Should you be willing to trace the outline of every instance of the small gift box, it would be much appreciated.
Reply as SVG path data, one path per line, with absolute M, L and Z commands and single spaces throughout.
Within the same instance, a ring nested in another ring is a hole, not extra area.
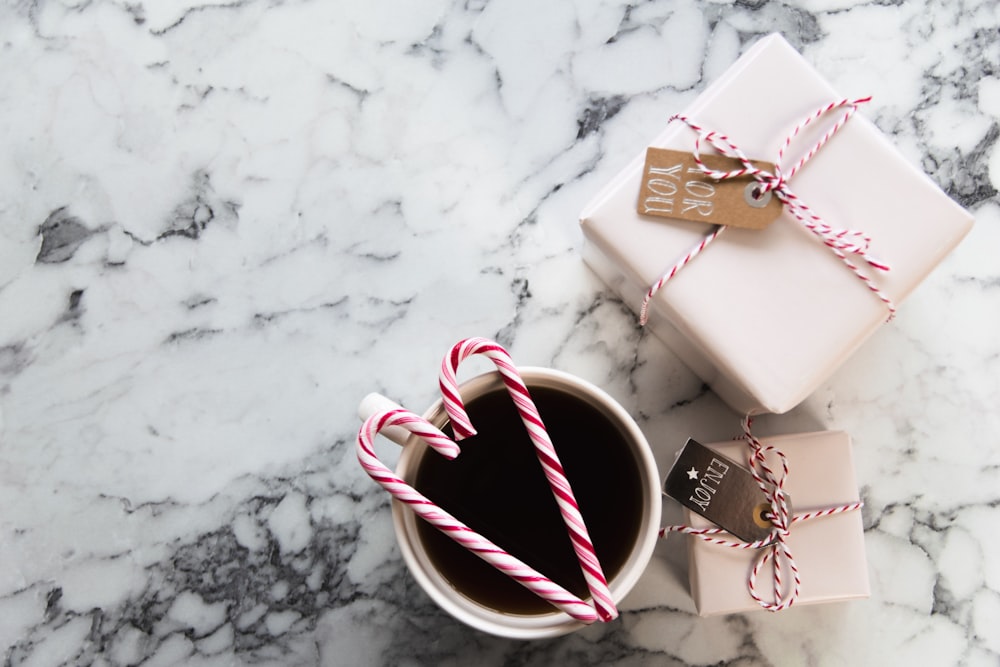
M 694 102 L 681 119 L 672 121 L 651 146 L 699 154 L 713 153 L 721 133 L 752 160 L 785 161 L 782 184 L 821 221 L 797 218 L 787 205 L 777 205 L 774 222 L 762 230 L 731 226 L 664 285 L 649 302 L 649 328 L 736 410 L 745 413 L 785 413 L 806 398 L 846 360 L 969 231 L 973 218 L 893 148 L 879 130 L 859 113 L 846 120 L 842 108 L 820 117 L 813 113 L 841 98 L 778 34 L 760 40 Z M 649 196 L 656 216 L 638 212 L 640 187 L 651 179 L 642 154 L 622 172 L 583 210 L 584 260 L 638 313 L 648 289 L 700 245 L 715 226 L 661 216 L 684 208 L 697 212 L 709 189 L 701 184 L 673 201 L 664 196 L 673 192 L 668 170 Z M 840 243 L 864 237 L 871 242 L 855 256 Z M 791 161 L 820 145 L 800 171 Z M 829 226 L 823 239 L 807 228 L 812 223 Z M 823 133 L 838 124 L 835 135 L 824 142 Z M 838 236 L 840 228 L 859 232 Z
M 755 590 L 766 605 L 782 604 L 775 599 L 772 568 L 776 559 L 782 573 L 783 595 L 786 601 L 795 585 L 796 573 L 800 582 L 794 606 L 869 597 L 869 586 L 858 490 L 855 478 L 850 438 L 846 433 L 830 431 L 758 439 L 764 449 L 774 448 L 785 455 L 789 467 L 783 488 L 790 499 L 792 515 L 805 519 L 791 523 L 785 544 L 789 558 L 785 558 L 779 546 L 768 546 L 758 549 L 727 546 L 689 535 L 689 574 L 691 591 L 699 614 L 703 616 L 758 610 L 764 607 L 752 597 L 748 583 L 751 573 L 766 553 L 767 559 L 756 576 Z M 706 445 L 710 449 L 746 466 L 749 449 L 743 440 Z M 686 522 L 692 529 L 711 528 L 714 524 L 686 509 Z M 766 461 L 771 470 L 780 471 L 783 465 L 774 451 L 767 451 Z M 724 533 L 718 537 L 730 542 L 734 539 Z

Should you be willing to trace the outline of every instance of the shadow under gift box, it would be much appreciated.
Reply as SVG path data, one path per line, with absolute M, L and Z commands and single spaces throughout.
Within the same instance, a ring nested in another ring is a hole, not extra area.
M 731 228 L 670 280 L 651 301 L 648 327 L 735 410 L 744 413 L 783 413 L 795 407 L 825 381 L 890 315 L 886 305 L 817 238 L 785 211 L 764 231 Z M 789 188 L 829 226 L 864 231 L 872 240 L 869 252 L 891 268 L 880 272 L 858 257 L 855 262 L 898 306 L 970 230 L 974 218 L 896 151 L 884 135 L 863 116 L 863 108 L 789 181 Z M 824 105 L 842 98 L 780 35 L 772 35 L 759 41 L 698 97 L 684 114 L 706 129 L 724 133 L 751 158 L 773 162 L 785 138 L 798 123 Z M 587 205 L 581 215 L 585 261 L 637 313 L 648 288 L 713 228 L 707 225 L 638 214 L 637 204 L 645 157 L 644 151 Z M 843 112 L 834 112 L 807 127 L 787 151 L 786 169 L 814 144 Z M 682 122 L 673 122 L 650 145 L 691 152 L 696 134 Z
M 794 558 L 801 580 L 800 594 L 793 606 L 867 598 L 870 594 L 861 509 L 806 520 L 792 525 L 787 544 Z M 761 438 L 762 447 L 772 446 L 786 454 L 790 470 L 784 488 L 791 499 L 793 514 L 818 511 L 859 501 L 850 437 L 845 432 L 829 431 Z M 748 574 L 762 552 L 754 549 L 736 549 L 709 543 L 689 535 L 689 576 L 692 596 L 699 614 L 705 616 L 763 609 L 748 593 Z M 706 445 L 711 449 L 747 467 L 748 445 L 741 440 Z M 774 601 L 772 569 L 770 563 L 762 568 L 756 586 L 757 594 L 769 602 Z M 685 524 L 697 528 L 715 527 L 713 523 L 686 509 Z M 778 458 L 771 452 L 766 460 L 773 470 L 782 470 Z M 793 583 L 788 570 L 784 569 L 786 592 Z

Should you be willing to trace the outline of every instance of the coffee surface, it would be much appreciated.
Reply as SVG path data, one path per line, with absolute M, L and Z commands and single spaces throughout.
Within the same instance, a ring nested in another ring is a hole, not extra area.
M 416 472 L 415 487 L 467 525 L 579 597 L 587 600 L 589 593 L 566 528 L 525 427 L 506 390 L 501 389 L 471 400 L 466 408 L 478 434 L 459 443 L 462 451 L 452 462 L 430 450 L 425 453 Z M 621 431 L 602 412 L 580 398 L 549 388 L 529 388 L 568 478 L 607 578 L 611 579 L 624 565 L 637 538 L 642 509 L 639 466 Z M 419 519 L 418 532 L 432 562 L 453 587 L 482 605 L 508 614 L 549 614 L 555 608 Z M 451 437 L 450 425 L 442 429 Z

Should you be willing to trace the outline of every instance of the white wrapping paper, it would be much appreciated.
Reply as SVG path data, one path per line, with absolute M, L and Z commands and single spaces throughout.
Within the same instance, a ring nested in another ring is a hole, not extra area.
M 792 607 L 870 597 L 863 531 L 862 509 L 849 512 L 806 520 L 793 525 L 787 543 L 800 573 L 801 583 L 800 595 Z M 791 498 L 794 513 L 814 511 L 856 502 L 859 498 L 854 469 L 850 436 L 843 432 L 829 431 L 759 439 L 762 445 L 779 448 L 788 458 L 790 470 L 784 489 Z M 748 575 L 760 553 L 756 550 L 735 549 L 712 544 L 689 535 L 689 574 L 691 590 L 699 615 L 707 616 L 763 609 L 749 594 L 747 584 Z M 746 466 L 748 447 L 742 440 L 706 445 L 712 449 Z M 757 594 L 767 601 L 774 601 L 771 565 L 765 565 L 757 581 Z M 714 526 L 710 522 L 686 510 L 686 524 L 699 528 Z M 772 453 L 768 459 L 773 470 L 781 470 L 777 460 Z M 785 586 L 791 586 L 790 577 L 785 577 Z
M 651 304 L 649 328 L 738 412 L 781 413 L 793 408 L 815 390 L 888 318 L 885 306 L 830 250 L 785 212 L 765 231 L 730 228 L 662 288 Z M 892 269 L 883 274 L 858 259 L 859 265 L 898 306 L 970 230 L 973 218 L 895 150 L 883 134 L 865 118 L 863 108 L 790 182 L 790 188 L 831 226 L 862 230 L 872 237 L 871 253 Z M 808 114 L 841 97 L 782 37 L 773 34 L 754 45 L 695 101 L 685 114 L 705 127 L 727 134 L 749 157 L 773 162 L 786 135 Z M 640 215 L 635 211 L 645 155 L 640 155 L 586 206 L 581 216 L 585 261 L 637 312 L 648 287 L 712 229 L 706 225 Z M 696 134 L 681 122 L 673 122 L 652 142 L 653 146 L 691 151 Z M 815 123 L 790 148 L 789 166 L 839 115 L 835 111 L 828 120 Z

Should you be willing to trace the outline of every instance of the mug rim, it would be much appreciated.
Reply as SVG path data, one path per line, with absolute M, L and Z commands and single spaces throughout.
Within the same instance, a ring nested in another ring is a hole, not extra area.
M 616 605 L 631 591 L 644 571 L 653 553 L 659 530 L 661 507 L 658 470 L 649 444 L 633 418 L 612 396 L 589 381 L 556 369 L 540 367 L 519 367 L 518 371 L 528 387 L 572 388 L 573 393 L 595 406 L 622 430 L 639 469 L 642 486 L 643 517 L 629 556 L 616 575 L 607 582 Z M 442 609 L 468 625 L 497 636 L 520 639 L 538 639 L 562 635 L 586 626 L 559 609 L 544 614 L 524 615 L 501 612 L 480 604 L 454 588 L 432 563 L 422 547 L 418 547 L 417 516 L 403 504 L 393 498 L 392 511 L 394 528 L 401 553 L 410 571 L 420 586 Z M 409 483 L 428 445 L 415 436 L 410 437 L 397 462 L 396 473 Z M 468 400 L 504 386 L 500 372 L 492 371 L 475 376 L 460 385 L 459 390 Z M 448 419 L 442 399 L 438 398 L 424 413 L 424 418 L 438 427 Z

